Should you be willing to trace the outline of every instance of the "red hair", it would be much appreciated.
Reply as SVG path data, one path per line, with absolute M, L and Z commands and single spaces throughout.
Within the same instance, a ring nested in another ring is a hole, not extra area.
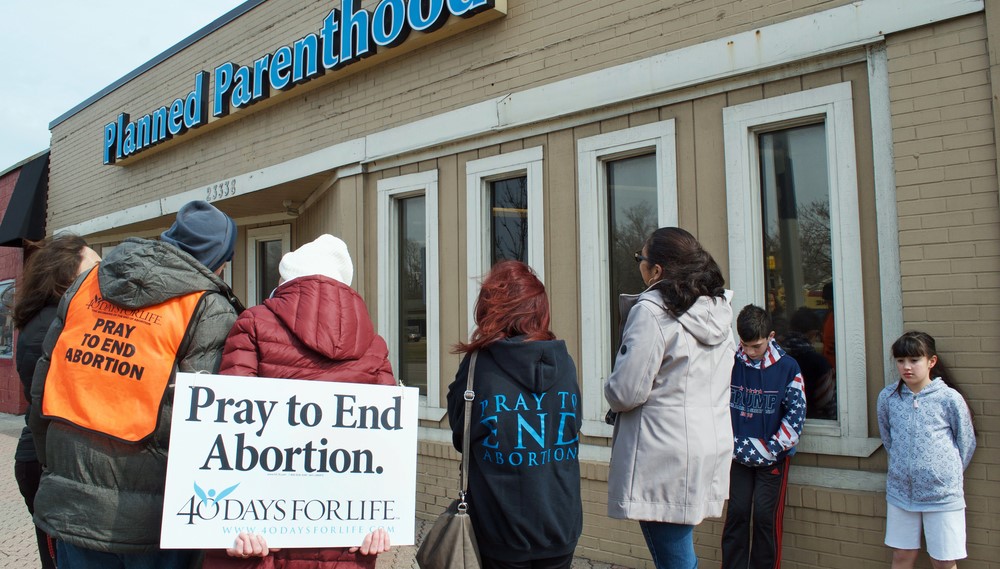
M 556 336 L 549 330 L 550 320 L 549 304 L 545 288 L 529 266 L 519 261 L 502 261 L 495 264 L 482 283 L 475 309 L 476 328 L 473 332 L 469 343 L 460 343 L 455 346 L 454 353 L 467 353 L 484 348 L 497 341 L 516 336 L 525 336 L 528 341 L 551 340 Z

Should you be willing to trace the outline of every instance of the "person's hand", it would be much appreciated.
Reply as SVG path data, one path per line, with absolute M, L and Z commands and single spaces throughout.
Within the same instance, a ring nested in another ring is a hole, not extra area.
M 234 541 L 234 545 L 226 550 L 227 554 L 232 557 L 239 557 L 245 559 L 251 557 L 263 557 L 267 555 L 272 551 L 280 551 L 276 548 L 268 548 L 266 540 L 261 534 L 249 534 L 242 531 Z
M 366 535 L 360 547 L 352 547 L 348 549 L 350 553 L 360 552 L 363 555 L 376 555 L 380 553 L 386 552 L 391 549 L 389 534 L 384 528 L 380 528 Z

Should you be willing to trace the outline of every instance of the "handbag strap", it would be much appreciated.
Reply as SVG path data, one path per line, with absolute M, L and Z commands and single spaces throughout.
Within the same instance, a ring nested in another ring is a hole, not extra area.
M 474 388 L 474 372 L 478 353 L 478 349 L 471 353 L 467 379 L 467 388 L 464 394 L 465 403 L 463 444 L 462 457 L 462 464 L 460 474 L 460 497 L 459 510 L 464 512 L 467 508 L 467 504 L 465 501 L 468 485 L 468 477 L 469 453 L 471 433 L 471 421 L 472 405 L 475 395 Z

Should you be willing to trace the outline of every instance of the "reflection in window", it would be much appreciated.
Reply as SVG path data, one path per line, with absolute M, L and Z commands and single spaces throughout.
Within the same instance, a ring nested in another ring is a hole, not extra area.
M 427 395 L 427 346 L 426 257 L 425 196 L 416 196 L 398 200 L 399 214 L 399 256 L 398 278 L 399 301 L 398 328 L 400 336 L 397 343 L 400 347 L 398 377 L 404 385 L 419 388 L 422 395 Z
M 837 405 L 832 297 L 832 279 L 830 205 L 825 125 L 821 123 L 759 134 L 759 141 L 764 254 L 765 296 L 780 345 L 797 360 L 803 372 L 807 402 L 807 418 L 837 420 Z
M 656 228 L 657 213 L 656 154 L 639 156 L 606 162 L 609 222 L 610 291 L 612 358 L 620 346 L 622 321 L 618 307 L 620 294 L 637 294 L 646 289 L 632 253 L 641 249 L 645 240 Z
M 13 358 L 13 336 L 14 328 L 11 310 L 14 302 L 15 282 L 13 279 L 0 282 L 0 359 L 9 359 Z
M 517 260 L 527 263 L 528 232 L 527 215 L 527 176 L 490 182 L 491 242 L 491 265 L 503 260 Z
M 282 254 L 282 240 L 257 241 L 257 289 L 255 304 L 260 304 L 269 297 L 272 292 L 278 285 L 280 275 L 278 270 Z

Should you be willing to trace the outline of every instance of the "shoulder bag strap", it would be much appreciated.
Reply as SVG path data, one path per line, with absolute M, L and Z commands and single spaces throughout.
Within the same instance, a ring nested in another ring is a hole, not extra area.
M 459 508 L 464 511 L 467 507 L 465 500 L 468 484 L 469 448 L 470 448 L 472 404 L 475 396 L 474 388 L 474 373 L 478 352 L 477 350 L 471 353 L 467 379 L 467 388 L 464 394 L 465 405 L 464 424 L 462 463 L 460 474 L 460 503 Z

